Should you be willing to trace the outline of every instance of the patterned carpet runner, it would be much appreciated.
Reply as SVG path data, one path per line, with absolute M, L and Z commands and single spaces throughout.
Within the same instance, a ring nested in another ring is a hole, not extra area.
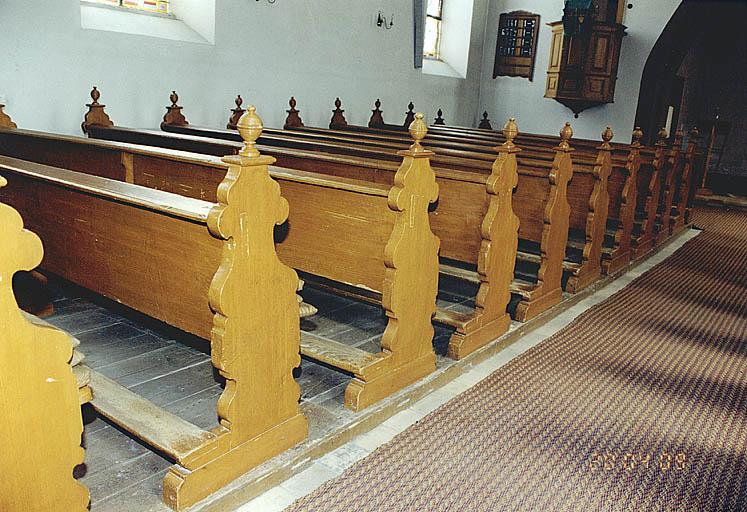
M 333 480 L 291 506 L 288 511 L 689 511 L 747 511 L 747 213 L 700 209 L 693 220 L 706 231 L 612 297 L 584 313 L 563 330 L 493 373 L 479 384 L 445 404 Z

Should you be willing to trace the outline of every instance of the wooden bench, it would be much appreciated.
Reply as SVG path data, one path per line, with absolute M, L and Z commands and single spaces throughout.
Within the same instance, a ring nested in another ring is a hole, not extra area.
M 612 133 L 609 127 L 603 132 L 601 146 L 597 144 L 595 153 L 577 158 L 577 150 L 573 153 L 574 178 L 569 184 L 568 197 L 571 207 L 571 228 L 568 241 L 568 257 L 564 264 L 567 291 L 576 292 L 594 282 L 601 274 L 606 231 L 605 224 L 610 206 L 608 187 L 613 169 L 610 158 Z M 400 126 L 390 130 L 361 127 L 352 127 L 346 122 L 338 97 L 329 129 L 313 128 L 303 125 L 294 98 L 285 125 L 288 130 L 292 130 L 292 136 L 323 143 L 334 142 L 345 142 L 384 148 L 398 148 L 403 142 Z M 505 136 L 499 141 L 494 140 L 489 143 L 479 140 L 475 141 L 464 137 L 458 138 L 431 134 L 439 127 L 433 126 L 425 139 L 431 148 L 435 148 L 439 155 L 433 160 L 435 165 L 460 165 L 454 161 L 440 160 L 441 155 L 485 161 L 492 160 L 496 146 L 505 142 Z M 521 145 L 523 151 L 517 156 L 520 169 L 530 169 L 550 165 L 555 157 L 554 145 L 558 142 L 554 140 L 541 144 Z M 209 136 L 226 137 L 225 131 L 191 127 L 185 122 L 163 123 L 162 129 L 174 132 Z M 481 172 L 480 165 L 463 169 Z M 288 135 L 288 131 L 283 132 L 275 130 L 274 135 Z M 525 140 L 520 134 L 516 140 Z M 355 133 L 346 132 L 351 127 Z M 375 124 L 373 118 L 369 127 Z
M 603 232 L 606 215 L 606 182 L 611 170 L 609 161 L 608 141 L 603 140 L 599 154 L 586 162 L 586 166 L 577 169 L 576 179 L 571 182 L 567 197 L 572 201 L 571 216 L 571 233 L 576 239 L 569 242 L 567 250 L 569 257 L 564 263 L 566 290 L 573 292 L 585 288 L 601 275 L 601 254 L 605 236 Z M 295 99 L 291 98 L 286 127 L 297 127 L 293 131 L 266 130 L 265 135 L 260 142 L 280 147 L 326 151 L 385 159 L 406 144 L 404 139 L 393 140 L 390 133 L 371 138 L 319 129 L 304 128 L 296 106 Z M 438 153 L 432 160 L 437 172 L 442 169 L 471 171 L 484 174 L 490 171 L 496 148 L 490 146 L 489 151 L 475 151 L 476 147 L 463 144 L 442 145 L 437 143 L 428 135 L 430 146 L 438 148 Z M 170 132 L 236 141 L 236 132 L 191 126 L 181 113 L 182 108 L 176 104 L 177 97 L 172 93 L 172 105 L 168 108 L 160 127 Z M 537 188 L 528 182 L 536 179 L 541 172 L 550 173 L 555 158 L 556 148 L 547 148 L 551 152 L 541 156 L 524 157 L 519 153 L 519 185 L 514 200 L 518 201 L 526 190 L 537 192 Z M 522 243 L 518 254 L 520 264 L 536 265 L 541 257 L 540 240 L 523 238 L 531 244 Z M 330 126 L 339 128 L 347 126 L 338 99 Z M 382 153 L 362 153 L 360 148 L 368 148 Z M 525 218 L 520 227 L 528 224 L 532 219 Z M 434 231 L 444 240 L 434 223 Z M 605 131 L 605 137 L 612 137 L 611 131 Z M 522 312 L 517 318 L 527 319 Z M 521 227 L 522 236 L 528 232 Z
M 302 337 L 301 352 L 306 356 L 336 367 L 354 376 L 346 390 L 345 405 L 358 411 L 435 370 L 431 317 L 434 313 L 438 275 L 438 241 L 430 233 L 428 222 L 428 203 L 436 199 L 437 187 L 428 181 L 432 174 L 428 161 L 429 154 L 416 144 L 399 156 L 403 161 L 396 171 L 395 186 L 332 177 L 271 166 L 269 173 L 279 182 L 283 195 L 291 204 L 289 220 L 279 231 L 278 253 L 282 261 L 313 278 L 321 279 L 347 291 L 351 289 L 368 300 L 381 304 L 389 318 L 380 353 L 375 354 L 309 334 Z M 59 161 L 71 169 L 209 201 L 215 200 L 217 188 L 228 167 L 218 159 L 207 156 L 134 145 L 17 130 L 0 130 L 0 151 L 44 163 Z M 404 292 L 409 300 L 401 299 Z
M 92 374 L 93 405 L 100 413 L 176 461 L 164 479 L 164 501 L 174 509 L 184 509 L 264 461 L 306 438 L 307 423 L 298 406 L 299 388 L 291 374 L 299 362 L 298 304 L 295 295 L 298 280 L 294 272 L 278 261 L 273 242 L 273 226 L 286 220 L 288 205 L 280 196 L 278 186 L 268 175 L 268 158 L 254 155 L 247 144 L 247 152 L 224 159 L 228 170 L 217 191 L 217 205 L 135 185 L 7 157 L 0 157 L 0 172 L 7 176 L 10 185 L 3 190 L 3 200 L 17 208 L 47 246 L 42 264 L 45 269 L 172 325 L 210 340 L 213 363 L 227 383 L 217 408 L 218 427 L 206 431 L 180 419 L 101 376 Z
M 88 490 L 73 478 L 73 468 L 83 463 L 84 451 L 80 444 L 83 426 L 80 406 L 92 399 L 88 371 L 80 366 L 82 355 L 74 348 L 79 344 L 78 340 L 19 309 L 11 286 L 13 275 L 19 271 L 32 271 L 42 259 L 42 246 L 38 236 L 23 228 L 21 216 L 13 208 L 0 202 L 0 237 L 4 241 L 0 248 L 0 416 L 0 467 L 4 468 L 0 482 L 0 510 L 11 512 L 58 510 L 81 512 L 87 510 L 90 501 Z M 0 189 L 7 184 L 6 179 L 0 175 Z

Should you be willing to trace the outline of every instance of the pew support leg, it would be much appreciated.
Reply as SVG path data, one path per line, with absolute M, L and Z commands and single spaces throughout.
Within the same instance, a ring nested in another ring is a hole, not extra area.
M 298 414 L 244 442 L 236 446 L 230 446 L 226 451 L 222 450 L 207 461 L 187 467 L 177 464 L 170 468 L 163 481 L 163 498 L 165 503 L 174 510 L 179 511 L 186 509 L 252 469 L 263 462 L 303 441 L 307 434 L 307 423 L 303 414 Z

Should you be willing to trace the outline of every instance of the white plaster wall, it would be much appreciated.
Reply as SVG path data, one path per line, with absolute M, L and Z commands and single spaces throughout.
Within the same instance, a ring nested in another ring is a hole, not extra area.
M 409 99 L 432 120 L 438 107 L 442 107 L 449 123 L 467 125 L 474 123 L 479 86 L 485 13 L 488 0 L 475 0 L 468 79 L 427 75 L 413 68 L 412 3 L 405 0 L 318 0 L 310 1 L 278 0 L 273 6 L 262 0 L 218 0 L 214 45 L 182 42 L 109 32 L 81 29 L 79 1 L 71 0 L 47 1 L 43 12 L 38 3 L 21 0 L 0 0 L 0 52 L 3 66 L 0 75 L 0 97 L 7 105 L 6 110 L 20 127 L 78 134 L 91 86 L 98 85 L 111 118 L 122 126 L 157 127 L 172 89 L 178 90 L 188 120 L 195 125 L 224 126 L 237 93 L 256 105 L 267 126 L 282 126 L 289 96 L 295 95 L 306 125 L 327 126 L 336 95 L 342 98 L 349 122 L 366 124 L 375 99 L 380 96 L 387 122 L 402 122 Z M 380 9 L 388 16 L 394 12 L 395 24 L 391 31 L 375 27 L 376 12 Z
M 611 125 L 617 141 L 629 141 L 633 127 L 643 69 L 650 51 L 681 0 L 630 0 L 634 5 L 633 9 L 626 10 L 624 22 L 628 29 L 623 43 L 614 103 L 589 109 L 581 113 L 579 119 L 574 119 L 572 111 L 554 100 L 544 98 L 545 84 L 550 51 L 551 29 L 545 24 L 562 19 L 563 2 L 559 0 L 490 0 L 485 38 L 479 106 L 479 111 L 488 110 L 494 128 L 501 127 L 508 117 L 515 117 L 521 131 L 556 135 L 566 121 L 571 121 L 577 137 L 598 139 L 605 126 Z M 533 83 L 524 78 L 504 77 L 492 78 L 499 14 L 515 10 L 525 10 L 541 15 L 540 28 Z

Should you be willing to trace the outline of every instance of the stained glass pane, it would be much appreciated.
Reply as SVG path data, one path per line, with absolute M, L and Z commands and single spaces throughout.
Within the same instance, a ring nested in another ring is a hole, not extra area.
M 439 58 L 439 49 L 441 25 L 441 21 L 431 17 L 427 17 L 426 21 L 424 39 L 424 47 L 423 52 L 424 56 L 434 58 Z
M 442 0 L 428 0 L 427 9 L 427 15 L 439 18 L 443 17 L 442 16 Z

